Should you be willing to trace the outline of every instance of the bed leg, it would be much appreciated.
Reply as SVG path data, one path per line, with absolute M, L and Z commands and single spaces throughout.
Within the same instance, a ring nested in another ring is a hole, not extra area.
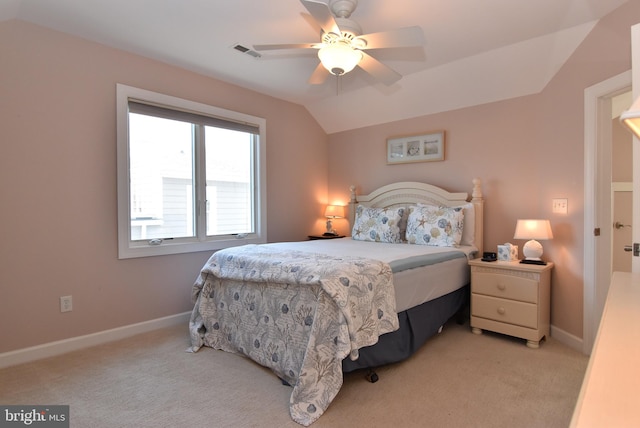
M 379 378 L 376 372 L 372 369 L 368 369 L 366 376 L 366 378 L 369 382 L 374 383 L 378 381 L 379 379 Z

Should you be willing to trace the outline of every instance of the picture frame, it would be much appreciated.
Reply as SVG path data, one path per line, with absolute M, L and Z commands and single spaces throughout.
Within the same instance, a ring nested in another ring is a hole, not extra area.
M 387 139 L 387 164 L 410 163 L 416 162 L 443 161 L 445 157 L 445 130 L 440 130 L 419 135 L 411 136 L 395 137 Z

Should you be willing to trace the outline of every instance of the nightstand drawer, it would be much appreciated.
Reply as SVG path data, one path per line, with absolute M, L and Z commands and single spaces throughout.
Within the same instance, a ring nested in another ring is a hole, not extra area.
M 473 293 L 477 293 L 490 296 L 516 300 L 524 302 L 538 303 L 538 282 L 534 280 L 526 278 L 508 275 L 492 273 L 473 272 Z
M 472 316 L 490 319 L 506 323 L 532 328 L 538 328 L 538 307 L 534 304 L 508 300 L 482 295 L 472 294 L 471 299 Z

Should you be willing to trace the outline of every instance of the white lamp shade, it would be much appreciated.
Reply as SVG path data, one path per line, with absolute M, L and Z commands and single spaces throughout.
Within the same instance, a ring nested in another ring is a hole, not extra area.
M 344 216 L 344 206 L 332 205 L 328 205 L 326 208 L 325 213 L 325 217 L 330 218 L 343 218 Z
M 335 75 L 341 75 L 350 72 L 359 63 L 362 58 L 361 52 L 343 43 L 337 42 L 325 46 L 320 49 L 318 53 L 318 57 L 325 68 L 331 73 Z
M 540 260 L 543 253 L 543 249 L 541 244 L 536 240 L 548 240 L 553 238 L 553 236 L 549 220 L 535 219 L 525 219 L 517 221 L 516 230 L 514 235 L 514 239 L 528 239 L 523 248 L 523 253 L 525 259 L 534 260 Z
M 629 109 L 621 114 L 620 119 L 623 125 L 627 127 L 636 137 L 640 138 L 640 97 L 638 97 L 633 103 Z
M 549 220 L 532 219 L 517 220 L 516 230 L 514 235 L 514 239 L 528 239 L 545 240 L 552 239 L 553 236 Z

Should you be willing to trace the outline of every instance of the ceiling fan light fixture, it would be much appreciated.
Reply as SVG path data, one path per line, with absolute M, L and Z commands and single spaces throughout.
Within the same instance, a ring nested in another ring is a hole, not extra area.
M 323 65 L 331 74 L 338 75 L 342 75 L 352 71 L 362 58 L 361 52 L 343 43 L 337 42 L 322 47 L 318 52 L 318 57 Z

